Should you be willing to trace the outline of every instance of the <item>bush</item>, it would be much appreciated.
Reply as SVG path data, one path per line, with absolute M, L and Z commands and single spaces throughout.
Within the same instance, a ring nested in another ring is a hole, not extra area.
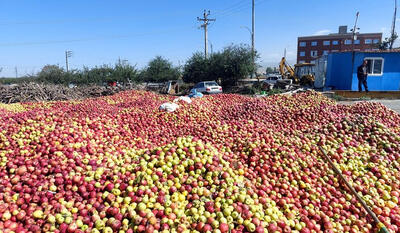
M 180 73 L 179 68 L 173 67 L 172 62 L 160 56 L 157 56 L 157 57 L 150 61 L 146 69 L 142 71 L 141 76 L 141 81 L 150 82 L 164 82 L 170 80 L 176 80 L 180 78 Z
M 183 78 L 184 82 L 191 82 L 196 83 L 202 81 L 221 80 L 223 86 L 226 87 L 235 85 L 239 79 L 245 78 L 256 72 L 256 66 L 252 60 L 252 52 L 250 47 L 246 45 L 231 45 L 221 51 L 210 55 L 210 56 L 207 60 L 204 55 L 198 52 L 192 55 L 186 63 L 184 67 Z M 254 55 L 258 58 L 257 54 Z
M 38 73 L 37 78 L 37 80 L 40 82 L 49 83 L 60 84 L 64 84 L 69 81 L 67 80 L 68 78 L 67 73 L 64 71 L 65 70 L 57 65 L 47 65 L 42 68 L 42 70 Z
M 210 73 L 210 60 L 206 59 L 205 60 L 204 54 L 198 52 L 193 54 L 191 58 L 187 61 L 184 67 L 183 76 L 183 81 L 189 83 L 197 83 L 203 81 L 208 80 Z
M 108 65 L 104 65 L 90 69 L 87 67 L 85 67 L 81 70 L 73 70 L 67 73 L 64 69 L 56 65 L 47 65 L 43 67 L 41 71 L 37 75 L 37 81 L 45 83 L 60 84 L 67 85 L 73 83 L 79 85 L 83 85 L 96 84 L 101 85 L 108 82 L 116 82 L 125 83 L 129 81 L 134 82 L 139 82 L 139 72 L 134 66 L 118 63 L 113 67 Z

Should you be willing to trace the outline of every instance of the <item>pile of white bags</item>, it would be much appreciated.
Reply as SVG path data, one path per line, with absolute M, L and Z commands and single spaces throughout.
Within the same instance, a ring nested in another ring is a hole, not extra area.
M 172 102 L 176 102 L 183 101 L 189 104 L 192 103 L 191 97 L 190 99 L 188 96 L 182 96 L 177 98 Z
M 175 103 L 165 103 L 161 105 L 159 109 L 165 111 L 169 112 L 173 112 L 180 107 L 179 106 L 179 105 Z

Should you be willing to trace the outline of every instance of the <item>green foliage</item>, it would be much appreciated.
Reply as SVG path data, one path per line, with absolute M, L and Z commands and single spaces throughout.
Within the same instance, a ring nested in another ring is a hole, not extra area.
M 347 99 L 342 96 L 335 94 L 334 93 L 331 97 L 333 100 L 338 101 L 343 101 Z
M 16 84 L 26 82 L 33 82 L 38 80 L 34 77 L 22 77 L 20 78 L 0 78 L 0 84 Z
M 266 70 L 267 75 L 269 73 L 273 73 L 274 71 L 275 70 L 271 67 L 267 67 Z
M 267 96 L 279 94 L 284 93 L 284 90 L 280 89 L 273 89 L 266 92 L 266 94 Z
M 172 62 L 160 56 L 157 56 L 157 57 L 150 61 L 146 69 L 142 71 L 140 80 L 147 82 L 164 82 L 170 80 L 176 80 L 180 77 L 180 73 L 179 68 L 173 67 Z
M 73 70 L 67 73 L 64 69 L 58 66 L 54 65 L 46 65 L 37 75 L 37 81 L 45 83 L 62 84 L 67 85 L 73 83 L 79 85 L 98 84 L 100 85 L 104 83 L 111 82 L 116 82 L 125 83 L 129 81 L 134 82 L 139 82 L 139 72 L 134 66 L 118 63 L 114 67 L 106 65 L 101 66 L 90 69 L 87 67 L 85 67 L 81 70 Z
M 210 60 L 213 60 L 211 59 L 205 59 L 204 54 L 198 52 L 193 54 L 191 58 L 187 61 L 184 67 L 183 76 L 183 80 L 184 82 L 188 82 L 197 83 L 205 80 L 209 80 L 210 70 Z M 211 56 L 214 58 L 215 54 Z
M 382 41 L 379 45 L 379 49 L 383 50 L 387 50 L 391 48 L 394 43 L 397 40 L 398 36 L 396 32 L 395 34 L 389 37 Z
M 223 66 L 223 70 L 222 85 L 226 86 L 235 85 L 238 80 L 245 78 L 250 75 L 256 71 L 256 64 L 253 64 L 252 59 L 252 52 L 250 47 L 245 45 L 233 45 L 228 47 L 223 50 L 222 55 Z M 257 54 L 254 55 L 258 58 Z
M 151 60 L 146 68 L 141 71 L 137 70 L 134 66 L 119 62 L 113 66 L 108 65 L 104 65 L 92 68 L 84 67 L 80 70 L 74 70 L 67 72 L 61 67 L 57 65 L 45 65 L 37 75 L 29 80 L 34 80 L 38 82 L 67 85 L 72 83 L 77 85 L 102 84 L 109 82 L 118 82 L 122 83 L 131 82 L 164 82 L 170 80 L 176 80 L 183 76 L 183 80 L 188 83 L 196 83 L 202 81 L 219 81 L 224 87 L 228 87 L 236 85 L 237 81 L 249 76 L 256 71 L 256 64 L 253 64 L 251 48 L 247 45 L 239 44 L 241 45 L 231 45 L 216 53 L 211 54 L 209 58 L 205 59 L 202 53 L 194 53 L 192 57 L 186 62 L 182 75 L 179 67 L 174 67 L 170 61 L 160 56 L 158 56 Z M 0 80 L 2 83 L 9 82 L 17 82 L 11 79 L 9 80 Z M 258 55 L 255 51 L 255 58 L 258 59 Z
M 38 73 L 37 78 L 37 80 L 40 82 L 48 83 L 61 84 L 65 83 L 67 80 L 68 76 L 64 70 L 64 69 L 56 65 L 47 65 L 42 68 L 42 70 Z
M 196 83 L 202 81 L 221 80 L 223 86 L 231 86 L 236 85 L 237 80 L 245 78 L 256 71 L 256 65 L 252 61 L 252 52 L 249 46 L 241 44 L 242 45 L 232 45 L 225 48 L 222 51 L 214 53 L 206 60 L 201 53 L 195 53 L 186 63 L 184 67 L 183 78 L 184 82 L 191 82 Z M 258 58 L 257 52 L 254 57 Z

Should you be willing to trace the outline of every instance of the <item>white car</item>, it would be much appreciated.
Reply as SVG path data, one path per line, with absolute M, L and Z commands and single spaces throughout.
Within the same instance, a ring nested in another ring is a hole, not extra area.
M 269 84 L 275 85 L 277 82 L 277 80 L 281 80 L 282 78 L 282 76 L 278 74 L 271 74 L 267 75 L 267 76 L 265 80 L 263 80 L 264 83 Z
M 197 92 L 200 92 L 204 94 L 218 94 L 223 92 L 222 89 L 222 87 L 218 85 L 215 81 L 203 81 L 205 82 L 200 82 L 195 85 L 192 90 L 193 92 L 194 88 Z

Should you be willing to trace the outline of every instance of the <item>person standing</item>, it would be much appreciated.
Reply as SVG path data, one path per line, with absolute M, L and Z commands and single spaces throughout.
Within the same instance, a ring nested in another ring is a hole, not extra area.
M 358 86 L 359 92 L 362 92 L 362 85 L 364 85 L 365 91 L 368 92 L 367 80 L 368 74 L 368 61 L 366 60 L 365 59 L 362 65 L 358 67 L 357 72 L 358 82 Z

